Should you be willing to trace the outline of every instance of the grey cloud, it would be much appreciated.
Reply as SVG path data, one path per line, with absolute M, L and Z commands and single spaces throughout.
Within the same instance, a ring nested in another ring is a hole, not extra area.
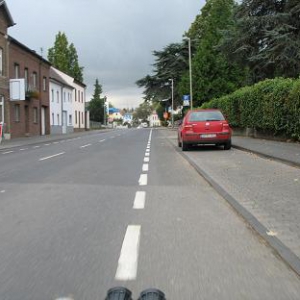
M 184 32 L 188 30 L 205 1 L 201 0 L 108 0 L 55 0 L 49 1 L 27 0 L 6 0 L 16 25 L 10 29 L 9 34 L 36 51 L 43 47 L 45 57 L 48 48 L 53 46 L 56 34 L 60 31 L 66 32 L 69 42 L 73 42 L 78 52 L 80 65 L 84 66 L 84 76 L 88 89 L 88 96 L 93 93 L 95 78 L 99 79 L 107 96 L 113 100 L 116 106 L 126 103 L 131 99 L 136 105 L 142 101 L 142 90 L 135 85 L 135 81 L 151 73 L 153 60 L 152 51 L 161 49 L 169 43 L 180 41 Z

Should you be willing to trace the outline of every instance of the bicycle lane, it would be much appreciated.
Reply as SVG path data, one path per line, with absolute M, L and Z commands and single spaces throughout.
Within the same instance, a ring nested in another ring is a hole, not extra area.
M 300 273 L 300 205 L 299 201 L 300 187 L 300 169 L 290 166 L 269 158 L 262 158 L 254 153 L 237 150 L 225 151 L 211 147 L 199 147 L 182 154 L 195 168 L 247 221 L 277 252 L 299 275 Z M 165 134 L 177 150 L 181 151 L 177 146 L 177 137 L 175 131 L 164 131 Z

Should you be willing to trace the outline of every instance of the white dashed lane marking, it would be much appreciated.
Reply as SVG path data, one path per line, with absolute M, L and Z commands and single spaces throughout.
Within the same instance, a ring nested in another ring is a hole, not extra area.
M 80 147 L 81 148 L 85 148 L 91 146 L 93 144 L 87 144 Z
M 140 186 L 144 186 L 147 185 L 147 174 L 142 174 L 140 175 L 139 184 Z
M 149 164 L 143 164 L 142 170 L 143 172 L 147 172 L 149 169 Z
M 144 209 L 145 206 L 146 192 L 142 191 L 137 191 L 135 197 L 134 202 L 133 209 Z
M 7 154 L 15 152 L 13 151 L 8 151 L 6 152 L 1 153 L 3 154 Z
M 128 225 L 125 236 L 123 242 L 118 263 L 118 265 L 115 277 L 116 280 L 125 281 L 131 280 L 135 280 L 137 275 L 138 259 L 140 240 L 141 225 Z
M 63 152 L 50 156 L 39 159 L 39 161 L 43 161 L 49 159 L 59 156 L 65 154 L 65 152 Z

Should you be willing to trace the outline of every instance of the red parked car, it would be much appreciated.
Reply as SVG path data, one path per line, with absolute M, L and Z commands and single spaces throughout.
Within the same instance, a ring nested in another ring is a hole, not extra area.
M 220 110 L 216 109 L 199 109 L 188 111 L 178 129 L 178 146 L 182 148 L 183 151 L 186 151 L 190 145 L 207 144 L 213 144 L 217 146 L 223 145 L 225 150 L 229 150 L 231 147 L 231 140 L 232 130 Z

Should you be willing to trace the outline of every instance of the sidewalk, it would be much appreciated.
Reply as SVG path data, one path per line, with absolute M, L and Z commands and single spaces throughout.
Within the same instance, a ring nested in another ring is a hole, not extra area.
M 263 156 L 276 159 L 295 166 L 300 166 L 300 143 L 289 143 L 269 140 L 246 137 L 238 136 L 233 136 L 232 141 L 233 147 L 243 150 L 250 151 L 259 155 L 263 155 Z
M 191 151 L 183 152 L 177 146 L 177 132 L 173 130 L 165 130 L 164 134 L 179 152 L 195 169 L 198 173 L 206 179 L 209 183 L 251 226 L 261 237 L 265 239 L 288 264 L 300 275 L 300 203 L 299 199 L 300 191 L 300 144 L 279 142 L 246 137 L 236 136 L 232 137 L 233 145 L 233 150 L 229 151 L 196 149 Z M 264 160 L 260 156 L 270 158 Z M 241 149 L 247 152 L 239 151 L 235 149 Z

